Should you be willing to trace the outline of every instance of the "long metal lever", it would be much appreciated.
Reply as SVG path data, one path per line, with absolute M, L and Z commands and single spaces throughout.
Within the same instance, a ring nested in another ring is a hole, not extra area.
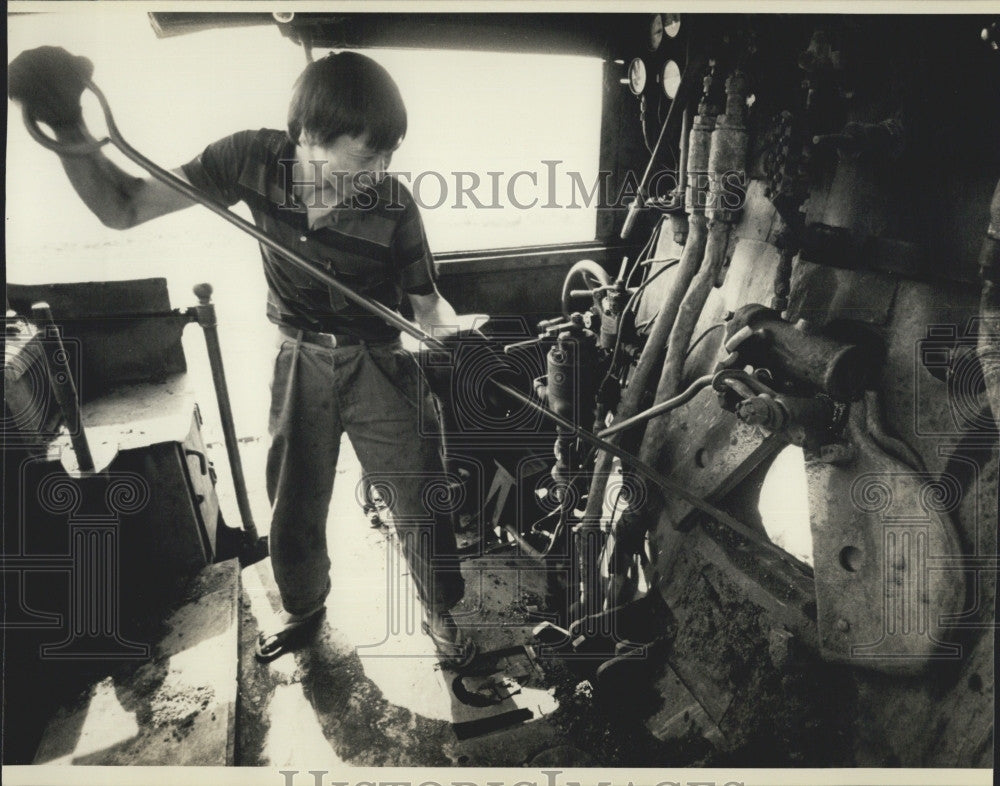
M 194 294 L 198 297 L 199 305 L 193 308 L 198 322 L 204 332 L 225 444 L 229 461 L 237 503 L 243 524 L 243 528 L 251 540 L 257 540 L 259 536 L 253 520 L 251 508 L 237 440 L 233 413 L 229 397 L 217 327 L 214 305 L 211 301 L 212 287 L 207 282 L 194 286 Z

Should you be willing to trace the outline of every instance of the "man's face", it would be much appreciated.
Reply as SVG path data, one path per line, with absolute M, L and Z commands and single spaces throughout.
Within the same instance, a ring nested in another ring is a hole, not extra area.
M 308 205 L 331 207 L 348 202 L 361 188 L 379 181 L 384 174 L 391 160 L 393 151 L 375 150 L 369 146 L 367 135 L 356 136 L 343 135 L 325 144 L 312 143 L 304 132 L 300 138 L 297 154 L 301 169 L 297 180 L 321 183 L 322 193 L 317 193 L 312 185 L 303 187 L 301 196 Z M 322 167 L 322 176 L 317 176 L 314 167 Z

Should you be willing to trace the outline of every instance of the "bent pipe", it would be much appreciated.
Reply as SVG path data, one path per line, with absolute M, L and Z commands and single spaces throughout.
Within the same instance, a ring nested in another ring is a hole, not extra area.
M 716 123 L 716 117 L 707 106 L 700 106 L 687 132 L 684 171 L 685 179 L 684 202 L 688 220 L 688 232 L 674 280 L 662 303 L 636 368 L 624 392 L 616 413 L 615 423 L 626 433 L 621 434 L 622 443 L 631 455 L 636 455 L 643 440 L 646 420 L 636 418 L 655 380 L 660 378 L 679 309 L 702 262 L 707 241 L 705 208 L 708 185 L 702 175 L 709 169 L 711 136 Z M 602 450 L 596 461 L 579 537 L 583 538 L 586 531 L 599 529 L 604 510 L 604 503 L 612 465 L 612 455 Z M 588 591 L 594 584 L 585 579 L 581 601 L 586 611 L 595 611 L 596 598 L 594 593 Z M 705 64 L 697 64 L 697 70 L 690 66 L 684 73 L 699 74 Z M 592 566 L 581 565 L 581 571 L 586 579 L 593 570 Z M 622 469 L 632 471 L 627 462 Z M 653 165 L 654 153 L 646 174 Z
M 280 255 L 293 266 L 332 288 L 354 303 L 433 349 L 448 350 L 445 344 L 385 305 L 357 292 L 305 257 L 271 238 L 259 229 L 143 155 L 124 139 L 116 125 L 106 98 L 93 82 L 86 85 L 97 97 L 104 112 L 108 130 L 106 137 L 79 144 L 65 145 L 45 135 L 25 107 L 24 118 L 30 134 L 42 145 L 60 154 L 73 155 L 89 155 L 109 143 L 113 144 L 120 152 L 155 178 L 211 211 Z M 579 439 L 616 457 L 632 468 L 635 473 L 670 495 L 678 497 L 723 525 L 784 557 L 784 552 L 763 539 L 732 516 L 659 473 L 637 457 L 553 412 L 521 391 L 489 378 L 489 383 L 512 399 L 535 410 Z
M 681 377 L 686 351 L 698 319 L 725 261 L 730 229 L 730 225 L 722 222 L 713 221 L 709 229 L 709 236 L 702 265 L 681 303 L 670 338 L 655 401 L 659 404 L 667 402 L 674 398 Z M 658 467 L 664 449 L 671 435 L 671 418 L 669 412 L 662 416 L 651 420 L 645 430 L 638 453 L 639 461 Z M 647 529 L 652 529 L 661 506 L 652 494 L 645 511 Z
M 652 407 L 628 419 L 615 423 L 611 426 L 599 432 L 598 436 L 605 439 L 612 435 L 629 428 L 639 423 L 646 422 L 660 415 L 682 406 L 690 401 L 703 389 L 713 384 L 713 375 L 705 375 L 693 381 L 686 390 L 674 397 Z
M 642 432 L 628 426 L 634 425 L 634 417 L 643 406 L 653 380 L 658 377 L 665 358 L 667 340 L 680 302 L 701 257 L 699 227 L 704 228 L 703 215 L 702 222 L 692 227 L 684 249 L 674 281 L 656 316 L 651 330 L 635 368 L 624 390 L 616 412 L 615 422 L 625 424 L 613 433 L 614 438 L 620 438 L 625 455 L 634 456 L 640 440 Z M 604 504 L 613 464 L 614 452 L 603 449 L 598 451 L 588 492 L 587 501 L 581 522 L 576 529 L 582 588 L 580 602 L 585 614 L 599 612 L 596 572 L 596 562 L 586 562 L 594 540 L 599 537 L 600 526 L 604 513 Z M 617 433 L 628 428 L 631 433 Z
M 671 332 L 664 362 L 655 397 L 657 402 L 664 401 L 675 395 L 680 383 L 688 347 L 707 300 L 724 266 L 730 232 L 730 224 L 714 221 L 709 228 L 704 258 L 681 303 Z M 643 442 L 649 441 L 649 432 L 648 428 Z

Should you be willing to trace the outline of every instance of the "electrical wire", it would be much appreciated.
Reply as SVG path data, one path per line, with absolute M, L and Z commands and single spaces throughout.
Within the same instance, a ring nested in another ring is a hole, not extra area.
M 636 262 L 626 278 L 626 285 L 630 282 L 636 271 L 640 268 L 642 263 L 647 257 L 658 240 L 663 224 L 667 217 L 662 215 L 660 221 L 650 234 L 649 238 L 641 250 L 636 258 Z
M 638 305 L 638 295 L 659 276 L 679 263 L 679 258 L 670 261 L 645 280 L 637 289 L 630 298 L 623 312 L 626 313 Z M 635 327 L 637 331 L 651 324 L 651 320 Z
M 644 289 L 662 274 L 680 262 L 679 258 L 669 261 L 653 274 L 647 277 L 632 295 L 626 306 L 626 311 L 637 305 L 638 297 Z
M 685 362 L 697 346 L 704 338 L 714 330 L 721 328 L 725 326 L 725 322 L 721 322 L 712 325 L 705 329 L 689 346 L 685 354 L 684 358 Z

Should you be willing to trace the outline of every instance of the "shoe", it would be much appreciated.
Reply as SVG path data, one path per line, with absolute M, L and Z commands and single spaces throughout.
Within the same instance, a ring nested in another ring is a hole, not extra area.
M 478 653 L 478 648 L 473 641 L 466 639 L 450 614 L 444 613 L 435 617 L 433 626 L 426 621 L 422 622 L 422 631 L 430 637 L 435 646 L 442 667 L 450 670 L 459 671 L 466 668 L 472 664 Z
M 287 621 L 278 624 L 277 629 L 270 633 L 260 632 L 255 647 L 255 657 L 259 662 L 266 663 L 274 660 L 282 655 L 299 647 L 308 639 L 308 635 L 314 632 L 316 625 L 322 617 L 326 609 L 325 605 L 304 615 L 291 615 Z

